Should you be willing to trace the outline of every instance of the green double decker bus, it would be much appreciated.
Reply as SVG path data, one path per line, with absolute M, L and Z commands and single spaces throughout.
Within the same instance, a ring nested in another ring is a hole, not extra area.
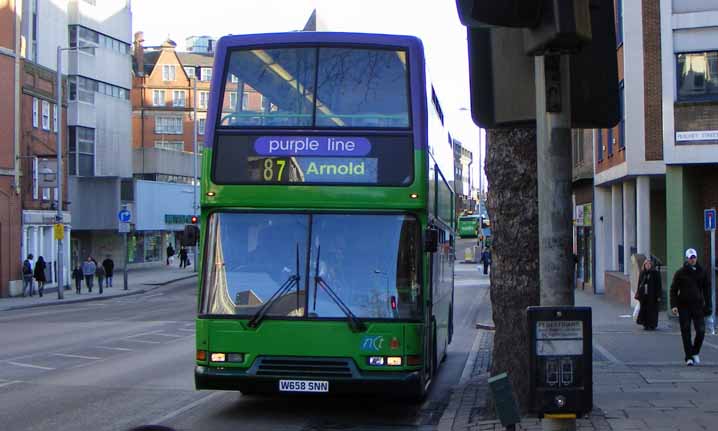
M 203 153 L 201 189 L 201 266 L 198 297 L 195 382 L 198 389 L 238 390 L 244 392 L 389 392 L 420 399 L 425 395 L 452 338 L 454 238 L 453 152 L 439 101 L 428 79 L 421 42 L 415 37 L 366 34 L 299 32 L 221 37 L 217 45 Z

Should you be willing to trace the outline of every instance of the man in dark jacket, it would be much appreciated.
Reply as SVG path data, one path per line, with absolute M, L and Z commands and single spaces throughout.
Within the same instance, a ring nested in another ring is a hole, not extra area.
M 697 252 L 690 247 L 685 254 L 687 260 L 682 267 L 675 273 L 670 290 L 670 301 L 673 314 L 679 316 L 682 339 L 684 348 L 686 365 L 690 366 L 700 364 L 699 354 L 705 334 L 705 316 L 711 315 L 710 285 L 707 274 L 697 262 Z M 691 322 L 696 330 L 695 340 L 691 342 Z

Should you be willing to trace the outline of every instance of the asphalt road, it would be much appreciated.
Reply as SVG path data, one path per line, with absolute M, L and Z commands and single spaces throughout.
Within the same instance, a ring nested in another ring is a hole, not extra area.
M 487 288 L 487 280 L 479 276 L 476 266 L 457 263 L 455 298 L 455 336 L 447 357 L 426 401 L 420 406 L 385 398 L 329 397 L 243 396 L 233 392 L 195 391 L 193 383 L 194 321 L 196 310 L 195 282 L 191 280 L 174 283 L 146 294 L 93 302 L 2 312 L 0 318 L 0 430 L 124 430 L 143 424 L 162 424 L 180 430 L 252 430 L 423 429 L 437 423 L 449 399 L 451 387 L 458 382 L 475 336 L 474 323 L 480 319 L 479 306 Z M 460 241 L 456 252 L 461 258 L 467 241 Z

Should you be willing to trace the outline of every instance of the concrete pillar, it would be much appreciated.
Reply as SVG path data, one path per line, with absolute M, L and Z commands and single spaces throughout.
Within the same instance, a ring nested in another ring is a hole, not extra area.
M 636 232 L 637 252 L 650 257 L 652 252 L 651 247 L 651 224 L 650 201 L 650 178 L 647 176 L 641 176 L 636 178 Z
M 593 241 L 595 249 L 594 258 L 593 285 L 596 293 L 605 293 L 605 272 L 610 269 L 612 260 L 612 244 L 611 201 L 612 193 L 610 188 L 604 187 L 594 187 L 593 217 L 592 223 L 593 227 Z
M 623 274 L 630 275 L 631 263 L 631 249 L 636 247 L 636 186 L 634 180 L 628 180 L 623 183 L 623 223 L 624 227 L 623 232 L 624 256 L 623 262 L 624 268 Z
M 622 183 L 618 183 L 611 186 L 611 220 L 612 224 L 611 239 L 611 264 L 608 270 L 613 271 L 618 271 L 619 267 L 619 261 L 618 246 L 623 243 L 623 211 L 622 188 Z

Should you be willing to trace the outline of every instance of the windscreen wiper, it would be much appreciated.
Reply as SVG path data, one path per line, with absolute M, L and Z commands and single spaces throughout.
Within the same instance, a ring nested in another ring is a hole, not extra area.
M 319 274 L 320 245 L 318 248 L 317 255 L 315 277 L 313 304 L 313 309 L 316 310 L 316 303 L 318 287 L 322 287 L 327 294 L 347 317 L 349 326 L 352 332 L 363 332 L 367 329 L 365 324 L 361 321 L 339 297 L 334 291 Z
M 300 284 L 299 269 L 299 245 L 297 242 L 296 249 L 296 272 L 287 278 L 283 283 L 252 317 L 248 324 L 249 328 L 255 328 L 259 325 L 266 315 L 275 301 L 281 297 L 291 289 L 291 288 L 296 286 L 297 292 L 296 291 L 297 299 L 297 309 L 299 306 Z

